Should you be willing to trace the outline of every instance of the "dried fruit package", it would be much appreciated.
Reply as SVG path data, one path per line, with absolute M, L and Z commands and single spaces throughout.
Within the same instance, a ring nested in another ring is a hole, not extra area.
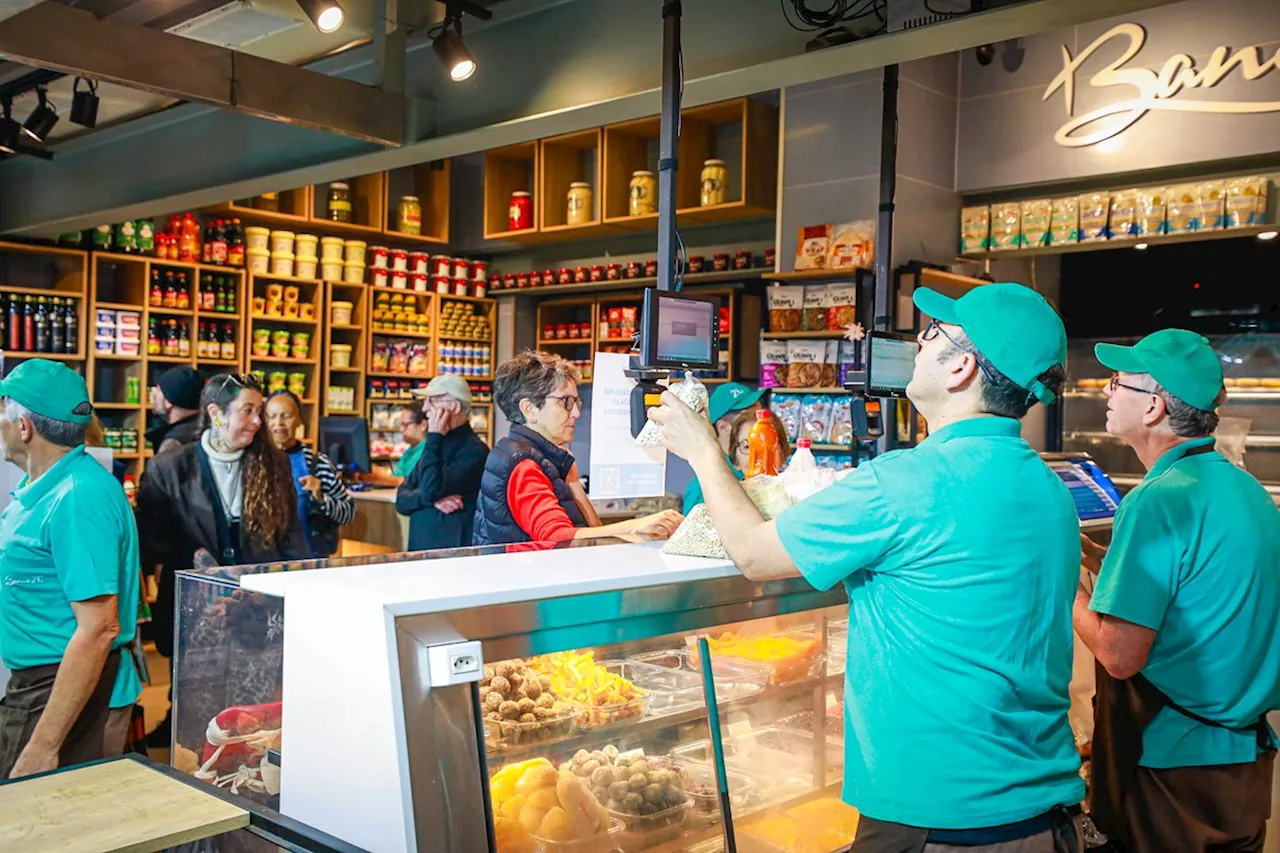
M 1021 232 L 1020 245 L 1024 247 L 1035 247 L 1048 245 L 1049 241 L 1052 210 L 1052 202 L 1047 198 L 1021 202 Z
M 793 444 L 798 440 L 801 421 L 801 398 L 797 395 L 785 394 L 775 396 L 771 402 L 770 409 L 783 425 L 786 430 L 788 442 Z
M 1169 188 L 1167 208 L 1167 233 L 1171 234 L 1192 232 L 1199 229 L 1200 203 L 1200 186 L 1195 184 L 1185 184 Z
M 798 237 L 795 264 L 795 270 L 824 269 L 829 251 L 832 227 L 829 225 L 801 227 L 798 231 Z
M 991 205 L 991 228 L 990 249 L 994 251 L 1014 249 L 1018 247 L 1021 239 L 1021 204 L 1016 202 Z
M 1226 184 L 1226 208 L 1225 223 L 1227 228 L 1245 227 L 1263 223 L 1265 212 L 1265 193 L 1266 179 L 1258 177 L 1247 177 L 1229 180 Z
M 1137 232 L 1137 212 L 1138 194 L 1137 190 L 1123 190 L 1115 193 L 1112 198 L 1109 231 L 1111 239 L 1123 239 L 1135 236 Z
M 853 269 L 860 267 L 868 267 L 873 263 L 875 228 L 875 220 L 861 220 L 834 226 L 830 246 L 827 268 L 832 270 Z
M 1225 223 L 1225 204 L 1226 186 L 1224 181 L 1207 181 L 1199 184 L 1200 202 L 1199 230 L 1215 230 L 1223 228 Z
M 835 400 L 833 407 L 828 443 L 843 446 L 851 446 L 853 442 L 853 434 L 852 413 L 848 397 L 842 397 Z
M 857 286 L 850 284 L 834 284 L 829 286 L 827 296 L 829 304 L 825 328 L 831 331 L 842 331 L 857 320 L 856 309 Z
M 985 251 L 990 245 L 989 241 L 991 225 L 991 210 L 988 205 L 962 208 L 962 215 L 960 249 L 961 253 L 968 253 Z
M 800 438 L 807 438 L 815 444 L 828 444 L 832 414 L 832 397 L 825 395 L 806 395 L 801 398 L 801 409 Z
M 805 288 L 792 286 L 774 286 L 767 289 L 769 316 L 769 331 L 782 333 L 800 331 L 802 322 L 802 307 Z
M 1165 233 L 1166 228 L 1167 200 L 1168 191 L 1164 188 L 1149 188 L 1138 191 L 1136 223 L 1135 232 L 1137 236 L 1151 236 Z
M 1079 198 L 1080 228 L 1080 242 L 1094 242 L 1107 239 L 1110 208 L 1110 196 L 1106 193 L 1082 194 Z
M 1070 197 L 1053 199 L 1051 203 L 1050 244 L 1057 245 L 1079 242 L 1080 236 L 1080 210 L 1078 197 Z
M 829 388 L 837 385 L 839 357 L 839 341 L 832 340 L 826 342 L 826 348 L 821 377 L 819 384 L 823 387 Z
M 802 316 L 802 329 L 808 331 L 821 331 L 826 330 L 826 322 L 828 299 L 828 286 L 806 286 L 804 290 Z
M 684 381 L 671 384 L 669 390 L 679 399 L 696 412 L 706 411 L 708 403 L 708 393 L 705 386 L 690 371 L 686 371 Z M 648 421 L 635 441 L 638 446 L 661 446 L 661 426 L 655 422 Z
M 761 344 L 761 365 L 760 384 L 762 388 L 768 388 L 785 387 L 787 368 L 787 345 L 785 341 L 764 340 Z
M 788 346 L 788 364 L 787 387 L 796 388 L 817 387 L 821 381 L 822 369 L 826 353 L 825 341 L 789 341 Z

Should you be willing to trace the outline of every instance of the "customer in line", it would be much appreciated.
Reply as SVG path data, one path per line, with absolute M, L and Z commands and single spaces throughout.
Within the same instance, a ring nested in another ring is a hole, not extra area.
M 428 430 L 426 411 L 420 402 L 401 407 L 399 415 L 399 430 L 408 448 L 394 466 L 391 474 L 376 472 L 358 475 L 361 481 L 374 486 L 387 487 L 398 487 L 410 476 L 422 454 L 424 441 Z
M 749 436 L 751 428 L 757 421 L 756 413 L 759 408 L 754 406 L 737 414 L 732 423 L 729 442 L 731 465 L 738 479 L 743 479 L 743 473 L 748 469 L 750 454 Z M 780 447 L 779 458 L 784 460 L 790 457 L 791 451 L 786 429 L 776 414 L 770 413 L 769 418 L 778 436 Z
M 137 694 L 138 678 L 131 663 L 122 661 L 121 649 L 133 639 L 139 602 L 138 533 L 121 485 L 84 450 L 84 434 L 93 416 L 84 379 L 61 363 L 33 358 L 18 365 L 0 384 L 0 438 L 6 458 L 26 473 L 0 518 L 0 648 L 5 666 L 12 671 L 0 708 L 0 778 L 13 778 L 102 758 L 112 692 Z
M 708 510 L 728 552 L 747 577 L 760 581 L 799 575 L 823 591 L 843 582 L 850 604 L 845 700 L 844 799 L 862 813 L 853 853 L 949 852 L 960 846 L 970 853 L 1047 853 L 1082 850 L 1076 819 L 1068 813 L 1085 795 L 1068 715 L 1072 654 L 1071 605 L 1079 570 L 1078 520 L 1066 487 L 1020 436 L 1020 420 L 1035 402 L 1053 403 L 1065 379 L 1066 336 L 1060 318 L 1040 295 L 1019 284 L 980 286 L 956 301 L 924 288 L 915 290 L 915 303 L 932 320 L 921 334 L 908 396 L 928 421 L 931 434 L 914 449 L 882 455 L 858 467 L 842 480 L 766 522 L 734 478 L 708 421 L 667 392 L 663 408 L 650 411 L 669 449 L 689 460 L 704 486 Z
M 729 382 L 720 385 L 710 394 L 708 402 L 708 415 L 716 430 L 718 441 L 724 454 L 730 461 L 731 469 L 739 480 L 743 479 L 745 466 L 736 464 L 731 433 L 735 422 L 746 413 L 754 413 L 760 406 L 765 389 L 752 389 L 741 383 Z M 703 491 L 699 481 L 695 476 L 686 488 L 683 501 L 683 511 L 686 515 L 696 506 L 704 502 Z
M 174 652 L 175 572 L 192 568 L 196 562 L 235 565 L 309 559 L 311 552 L 299 524 L 289 459 L 273 445 L 263 425 L 263 396 L 257 379 L 251 374 L 223 374 L 210 378 L 201 394 L 201 441 L 151 461 L 137 496 L 137 512 L 143 567 L 159 573 L 158 598 L 152 609 L 157 652 L 170 659 Z M 169 716 L 149 736 L 149 744 L 169 745 Z
M 1107 431 L 1133 447 L 1148 474 L 1122 499 L 1109 550 L 1086 540 L 1085 567 L 1099 573 L 1091 595 L 1082 584 L 1075 602 L 1075 627 L 1098 661 L 1091 801 L 1098 826 L 1133 853 L 1262 851 L 1271 802 L 1276 738 L 1264 719 L 1267 711 L 1280 709 L 1280 512 L 1258 481 L 1215 451 L 1216 410 L 1225 397 L 1220 359 L 1204 337 L 1189 331 L 1168 329 L 1147 336 L 1132 347 L 1098 344 L 1096 358 L 1115 373 L 1107 390 Z
M 204 381 L 198 372 L 189 367 L 173 367 L 160 374 L 150 392 L 152 411 L 162 422 L 146 432 L 146 436 L 157 456 L 176 451 L 197 441 L 200 435 L 199 414 L 199 401 Z
M 343 484 L 335 467 L 325 454 L 313 450 L 298 439 L 298 430 L 302 422 L 301 401 L 291 391 L 279 390 L 268 396 L 265 408 L 266 420 L 271 442 L 288 457 L 297 497 L 296 510 L 298 521 L 314 558 L 328 558 L 339 550 L 339 529 L 354 520 L 357 510 L 355 502 Z
M 427 425 L 426 437 L 416 446 L 421 449 L 417 461 L 397 490 L 396 512 L 409 517 L 408 550 L 413 551 L 463 547 L 471 545 L 478 492 L 489 448 L 470 427 L 471 393 L 467 382 L 458 375 L 442 374 L 432 379 L 425 389 L 414 392 L 423 398 L 421 409 Z
M 496 402 L 512 425 L 508 436 L 498 441 L 486 460 L 475 517 L 474 544 L 481 545 L 548 542 L 627 535 L 668 538 L 683 518 L 675 511 L 666 511 L 623 522 L 591 527 L 572 485 L 580 480 L 575 459 L 569 449 L 584 401 L 578 396 L 579 371 L 569 362 L 546 352 L 526 351 L 499 365 L 493 389 Z

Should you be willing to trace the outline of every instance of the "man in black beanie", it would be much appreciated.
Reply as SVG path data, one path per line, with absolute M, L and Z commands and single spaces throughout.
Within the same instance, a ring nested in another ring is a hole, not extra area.
M 161 374 L 151 392 L 151 402 L 154 413 L 163 420 L 160 424 L 147 431 L 146 436 L 155 450 L 156 457 L 180 449 L 185 445 L 193 443 L 199 438 L 199 399 L 205 381 L 197 371 L 189 367 L 174 367 Z

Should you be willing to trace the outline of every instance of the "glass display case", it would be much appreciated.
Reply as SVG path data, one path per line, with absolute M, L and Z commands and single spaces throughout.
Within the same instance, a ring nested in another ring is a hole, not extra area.
M 1207 336 L 1222 360 L 1228 401 L 1218 410 L 1222 420 L 1217 433 L 1219 449 L 1261 481 L 1280 503 L 1280 334 L 1242 333 L 1230 335 Z M 1139 337 L 1078 340 L 1069 341 L 1067 369 L 1072 381 L 1064 395 L 1063 424 L 1063 448 L 1068 451 L 1083 451 L 1089 453 L 1124 491 L 1141 481 L 1144 471 L 1135 453 L 1120 440 L 1106 433 L 1107 398 L 1103 392 L 1111 373 L 1094 358 L 1094 344 L 1103 341 L 1132 345 Z
M 212 575 L 182 573 L 175 687 L 175 765 L 368 850 L 467 853 L 589 853 L 724 850 L 730 832 L 741 850 L 826 852 L 847 848 L 856 830 L 857 812 L 839 801 L 843 761 L 843 672 L 847 651 L 847 611 L 842 590 L 819 593 L 797 578 L 757 585 L 724 561 L 666 557 L 650 545 L 582 544 L 566 548 L 488 548 L 302 563 L 291 567 L 334 571 L 280 572 L 285 566 L 250 567 Z M 470 665 L 475 643 L 482 651 L 473 677 L 453 679 L 441 669 Z M 453 598 L 449 586 L 458 577 L 474 578 L 463 598 Z M 720 767 L 728 785 L 723 797 L 716 783 Z

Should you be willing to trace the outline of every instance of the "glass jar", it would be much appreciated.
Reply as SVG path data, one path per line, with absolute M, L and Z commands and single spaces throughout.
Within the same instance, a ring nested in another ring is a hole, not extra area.
M 398 208 L 398 231 L 406 234 L 421 235 L 421 208 L 418 196 L 405 195 L 401 198 Z
M 643 170 L 633 172 L 630 185 L 629 215 L 633 216 L 650 215 L 656 213 L 656 182 L 652 172 Z
M 566 224 L 571 225 L 582 225 L 591 221 L 593 212 L 593 196 L 590 184 L 585 182 L 575 182 L 570 184 L 567 199 L 567 211 Z
M 330 221 L 346 223 L 352 223 L 352 208 L 349 185 L 343 182 L 334 182 L 329 185 L 327 204 L 327 217 Z
M 516 191 L 511 194 L 509 209 L 509 231 L 516 231 L 527 230 L 533 228 L 533 210 L 531 194 L 526 191 Z
M 728 175 L 725 161 L 717 159 L 707 159 L 701 173 L 701 195 L 700 200 L 701 206 L 721 205 L 725 203 Z
M 273 212 L 277 212 L 280 210 L 278 192 L 268 192 L 260 195 L 254 201 L 254 206 L 260 210 Z

